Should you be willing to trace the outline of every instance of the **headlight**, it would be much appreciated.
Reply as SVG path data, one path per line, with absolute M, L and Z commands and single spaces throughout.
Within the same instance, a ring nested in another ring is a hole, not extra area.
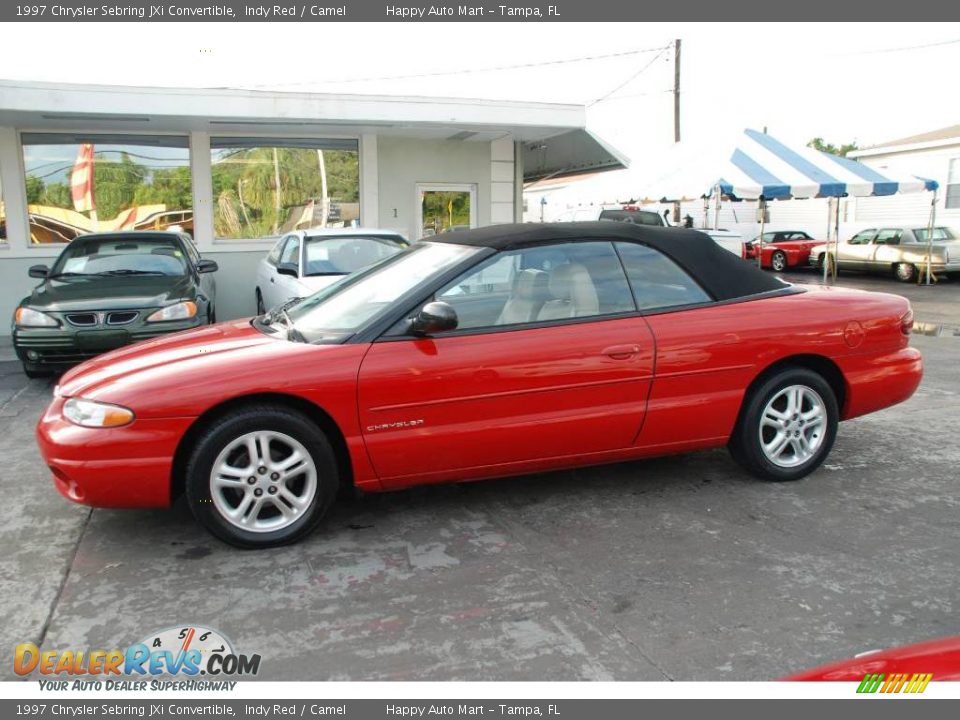
M 15 325 L 23 327 L 58 327 L 60 322 L 46 314 L 27 307 L 19 307 L 15 313 Z
M 197 313 L 197 307 L 195 303 L 191 301 L 184 301 L 158 310 L 151 314 L 146 320 L 148 322 L 157 322 L 183 320 L 193 318 Z
M 78 398 L 72 398 L 65 403 L 63 410 L 63 416 L 75 424 L 85 427 L 96 428 L 104 428 L 119 427 L 128 424 L 134 420 L 134 413 L 125 407 Z

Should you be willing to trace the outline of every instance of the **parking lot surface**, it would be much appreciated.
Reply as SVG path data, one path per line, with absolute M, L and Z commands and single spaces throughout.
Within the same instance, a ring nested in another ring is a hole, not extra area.
M 931 288 L 902 285 L 883 278 L 841 278 L 843 284 L 906 294 L 919 320 L 940 329 L 912 340 L 926 357 L 926 376 L 917 394 L 905 404 L 841 425 L 836 447 L 824 467 L 803 482 L 768 484 L 747 477 L 722 450 L 505 480 L 419 489 L 340 502 L 320 530 L 298 546 L 246 553 L 221 544 L 199 529 L 182 503 L 170 511 L 96 511 L 70 504 L 57 494 L 35 447 L 32 428 L 50 396 L 52 382 L 28 381 L 14 362 L 0 362 L 0 488 L 6 501 L 0 507 L 0 648 L 32 640 L 46 649 L 109 649 L 126 646 L 161 628 L 192 623 L 215 627 L 232 639 L 238 652 L 262 654 L 261 679 L 442 680 L 765 680 L 864 651 L 959 633 L 960 563 L 957 427 L 960 423 L 960 281 Z M 790 281 L 818 282 L 812 273 L 790 273 Z M 9 654 L 0 677 L 13 676 Z

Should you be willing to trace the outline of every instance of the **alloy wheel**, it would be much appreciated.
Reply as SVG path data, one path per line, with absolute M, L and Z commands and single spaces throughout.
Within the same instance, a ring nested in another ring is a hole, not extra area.
M 760 443 L 764 456 L 773 464 L 782 468 L 792 468 L 803 464 L 816 455 L 824 440 L 827 415 L 823 399 L 815 390 L 804 385 L 791 385 L 778 391 L 767 403 L 762 413 L 759 429 Z
M 225 446 L 214 462 L 210 474 L 210 495 L 217 512 L 230 524 L 240 529 L 252 532 L 272 532 L 286 528 L 301 518 L 309 509 L 317 492 L 317 468 L 309 452 L 298 440 L 281 432 L 261 430 L 239 436 Z

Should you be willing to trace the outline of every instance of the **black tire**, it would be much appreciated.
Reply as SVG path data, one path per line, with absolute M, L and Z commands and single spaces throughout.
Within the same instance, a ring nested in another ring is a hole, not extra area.
M 23 363 L 22 365 L 24 374 L 31 379 L 36 379 L 47 378 L 52 375 L 52 371 L 37 367 L 28 363 Z
M 916 280 L 917 273 L 915 265 L 908 263 L 896 263 L 893 268 L 893 273 L 896 279 L 902 282 L 912 282 Z
M 264 315 L 266 312 L 261 292 L 258 287 L 256 290 L 256 301 L 257 315 Z
M 781 251 L 775 251 L 771 257 L 771 268 L 776 272 L 782 272 L 787 269 L 787 262 L 786 255 Z
M 292 543 L 304 537 L 315 529 L 337 496 L 339 485 L 338 464 L 333 450 L 323 431 L 307 417 L 282 405 L 250 404 L 218 419 L 203 431 L 193 448 L 186 467 L 185 489 L 188 505 L 199 523 L 218 538 L 236 547 L 248 549 L 270 547 Z M 239 528 L 225 517 L 214 500 L 211 488 L 211 474 L 214 463 L 224 449 L 241 436 L 258 431 L 281 433 L 297 441 L 307 451 L 316 469 L 316 488 L 310 503 L 292 523 L 278 530 L 258 532 Z
M 831 386 L 818 373 L 804 368 L 788 367 L 775 372 L 763 379 L 750 391 L 745 399 L 735 428 L 728 443 L 728 448 L 735 461 L 755 476 L 766 481 L 791 481 L 803 478 L 818 468 L 829 454 L 835 440 L 839 419 L 837 399 Z M 770 401 L 790 386 L 801 386 L 810 390 L 821 400 L 824 416 L 823 433 L 819 438 L 819 444 L 810 457 L 804 461 L 791 467 L 784 467 L 773 462 L 764 451 L 761 440 L 763 413 Z

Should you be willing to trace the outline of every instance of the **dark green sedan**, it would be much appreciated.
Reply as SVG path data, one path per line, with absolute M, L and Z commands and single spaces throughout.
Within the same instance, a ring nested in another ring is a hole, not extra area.
M 215 322 L 215 282 L 212 274 L 219 268 L 214 261 L 201 258 L 189 235 L 171 232 L 123 232 L 80 236 L 72 241 L 51 267 L 36 265 L 29 269 L 30 276 L 44 279 L 30 295 L 22 300 L 14 315 L 12 332 L 14 347 L 27 375 L 34 377 L 65 369 L 103 352 L 141 340 Z

